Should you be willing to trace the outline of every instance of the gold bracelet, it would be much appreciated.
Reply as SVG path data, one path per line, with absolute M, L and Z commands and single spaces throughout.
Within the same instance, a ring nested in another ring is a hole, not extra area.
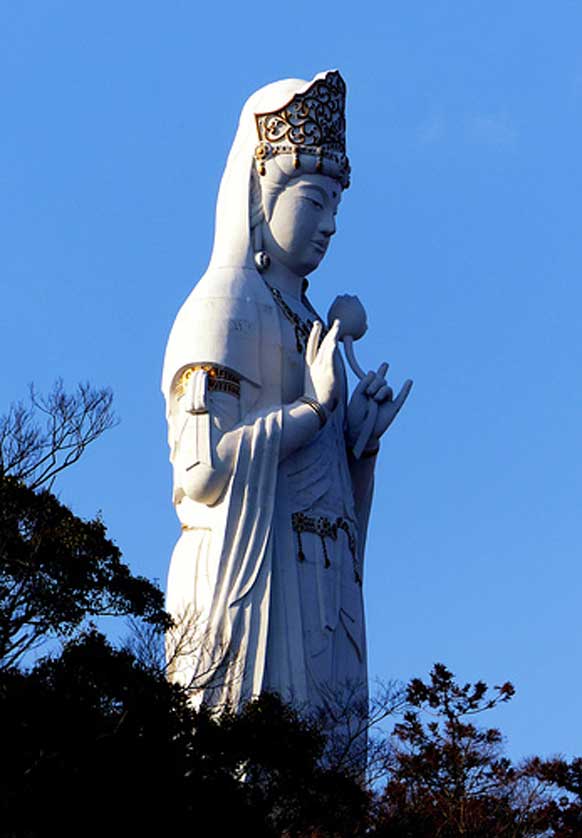
M 317 401 L 307 396 L 300 396 L 299 401 L 307 405 L 315 412 L 318 417 L 320 424 L 320 430 L 326 424 L 327 418 L 327 414 L 325 410 L 321 404 Z

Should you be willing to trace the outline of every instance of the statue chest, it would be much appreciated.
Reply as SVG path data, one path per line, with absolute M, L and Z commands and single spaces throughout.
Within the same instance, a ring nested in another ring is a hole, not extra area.
M 282 403 L 289 404 L 297 400 L 304 393 L 305 365 L 305 351 L 311 328 L 316 320 L 325 321 L 305 298 L 299 299 L 269 287 L 275 303 L 281 336 L 280 357 Z M 338 371 L 342 387 L 342 401 L 345 397 L 343 362 L 338 353 Z

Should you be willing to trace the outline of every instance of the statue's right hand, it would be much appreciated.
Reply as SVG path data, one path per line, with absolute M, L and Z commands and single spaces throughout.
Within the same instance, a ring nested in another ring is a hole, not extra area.
M 304 391 L 305 395 L 318 401 L 330 413 L 336 406 L 339 396 L 339 377 L 336 371 L 337 366 L 336 361 L 338 337 L 340 326 L 340 321 L 336 319 L 318 349 L 321 332 L 323 327 L 321 322 L 317 321 L 314 323 L 307 343 L 305 355 L 305 382 Z

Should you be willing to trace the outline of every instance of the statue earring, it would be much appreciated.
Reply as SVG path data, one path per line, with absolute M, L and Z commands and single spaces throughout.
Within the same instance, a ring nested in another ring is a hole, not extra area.
M 253 232 L 254 260 L 257 269 L 260 274 L 267 271 L 271 263 L 271 259 L 268 253 L 263 248 L 261 225 L 258 223 Z
M 270 257 L 266 251 L 260 251 L 254 254 L 254 259 L 257 270 L 261 273 L 265 272 L 269 268 L 271 261 Z

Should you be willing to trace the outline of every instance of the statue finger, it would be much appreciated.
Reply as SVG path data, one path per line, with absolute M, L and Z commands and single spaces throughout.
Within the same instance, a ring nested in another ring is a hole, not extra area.
M 369 396 L 374 397 L 381 387 L 385 386 L 386 384 L 385 378 L 377 373 L 374 373 L 374 377 L 368 386 L 366 391 Z
M 359 395 L 365 395 L 366 389 L 373 379 L 375 374 L 373 371 L 370 371 L 361 379 L 359 381 L 353 392 L 352 396 Z
M 340 327 L 340 321 L 336 318 L 321 344 L 320 351 L 330 352 L 328 353 L 332 356 L 337 347 L 338 338 Z
M 307 365 L 312 365 L 316 357 L 322 326 L 321 321 L 314 321 L 307 343 L 305 353 L 305 360 Z
M 383 378 L 385 378 L 389 368 L 389 364 L 388 362 L 384 362 L 382 363 L 381 363 L 378 369 L 377 374 Z
M 336 318 L 333 322 L 332 326 L 328 333 L 327 337 L 330 341 L 337 345 L 341 324 L 340 320 Z
M 374 397 L 374 400 L 379 404 L 389 401 L 393 400 L 393 391 L 391 387 L 387 385 L 383 385 L 377 392 Z
M 393 403 L 395 408 L 396 413 L 400 410 L 407 398 L 409 394 L 413 384 L 412 380 L 408 379 L 405 382 L 398 395 Z

